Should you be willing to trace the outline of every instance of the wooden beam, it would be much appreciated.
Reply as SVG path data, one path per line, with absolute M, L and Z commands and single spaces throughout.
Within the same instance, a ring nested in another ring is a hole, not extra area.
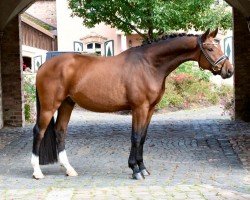
M 21 17 L 21 21 L 36 29 L 41 32 L 47 35 L 52 38 L 54 38 L 54 35 L 49 31 L 33 22 L 26 18 L 22 16 Z
M 246 18 L 249 18 L 250 16 L 250 1 L 246 0 L 226 0 L 226 2 L 227 2 L 233 7 L 240 11 Z
M 14 0 L 1 0 L 0 3 L 0 32 L 2 29 L 3 31 L 5 27 L 10 21 L 12 19 L 24 10 L 36 0 L 24 0 L 20 1 Z

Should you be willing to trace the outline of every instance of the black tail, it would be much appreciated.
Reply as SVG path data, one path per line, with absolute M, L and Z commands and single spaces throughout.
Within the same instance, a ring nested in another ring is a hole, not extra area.
M 53 116 L 48 126 L 40 145 L 39 152 L 39 164 L 42 165 L 52 164 L 58 161 L 58 155 L 56 138 L 56 134 L 54 130 L 55 122 L 55 121 Z M 36 90 L 37 108 L 37 121 L 35 126 L 33 130 L 34 134 L 34 136 L 39 133 L 39 129 L 38 124 L 40 112 L 40 103 L 37 91 Z

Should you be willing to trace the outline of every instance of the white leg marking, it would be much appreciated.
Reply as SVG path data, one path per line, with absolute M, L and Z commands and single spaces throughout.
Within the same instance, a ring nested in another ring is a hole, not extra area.
M 59 162 L 66 168 L 66 172 L 68 176 L 76 176 L 78 175 L 76 171 L 74 169 L 70 164 L 68 160 L 67 155 L 65 150 L 63 150 L 63 151 L 59 153 Z
M 33 174 L 34 178 L 39 179 L 45 178 L 44 177 L 44 176 L 40 168 L 39 163 L 39 157 L 35 155 L 32 153 L 31 161 L 32 167 L 33 165 L 34 172 Z

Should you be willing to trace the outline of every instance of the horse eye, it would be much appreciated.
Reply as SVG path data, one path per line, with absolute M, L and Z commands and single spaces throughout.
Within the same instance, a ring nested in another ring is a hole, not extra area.
M 220 39 L 215 38 L 214 41 L 219 44 L 220 43 Z

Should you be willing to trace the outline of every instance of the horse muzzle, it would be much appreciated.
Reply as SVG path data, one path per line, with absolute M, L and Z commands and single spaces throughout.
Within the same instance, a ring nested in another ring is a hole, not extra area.
M 230 66 L 226 65 L 227 66 L 223 66 L 223 68 L 221 70 L 221 74 L 220 74 L 223 79 L 229 78 L 232 77 L 233 73 L 234 75 L 234 69 L 232 65 L 230 63 Z

